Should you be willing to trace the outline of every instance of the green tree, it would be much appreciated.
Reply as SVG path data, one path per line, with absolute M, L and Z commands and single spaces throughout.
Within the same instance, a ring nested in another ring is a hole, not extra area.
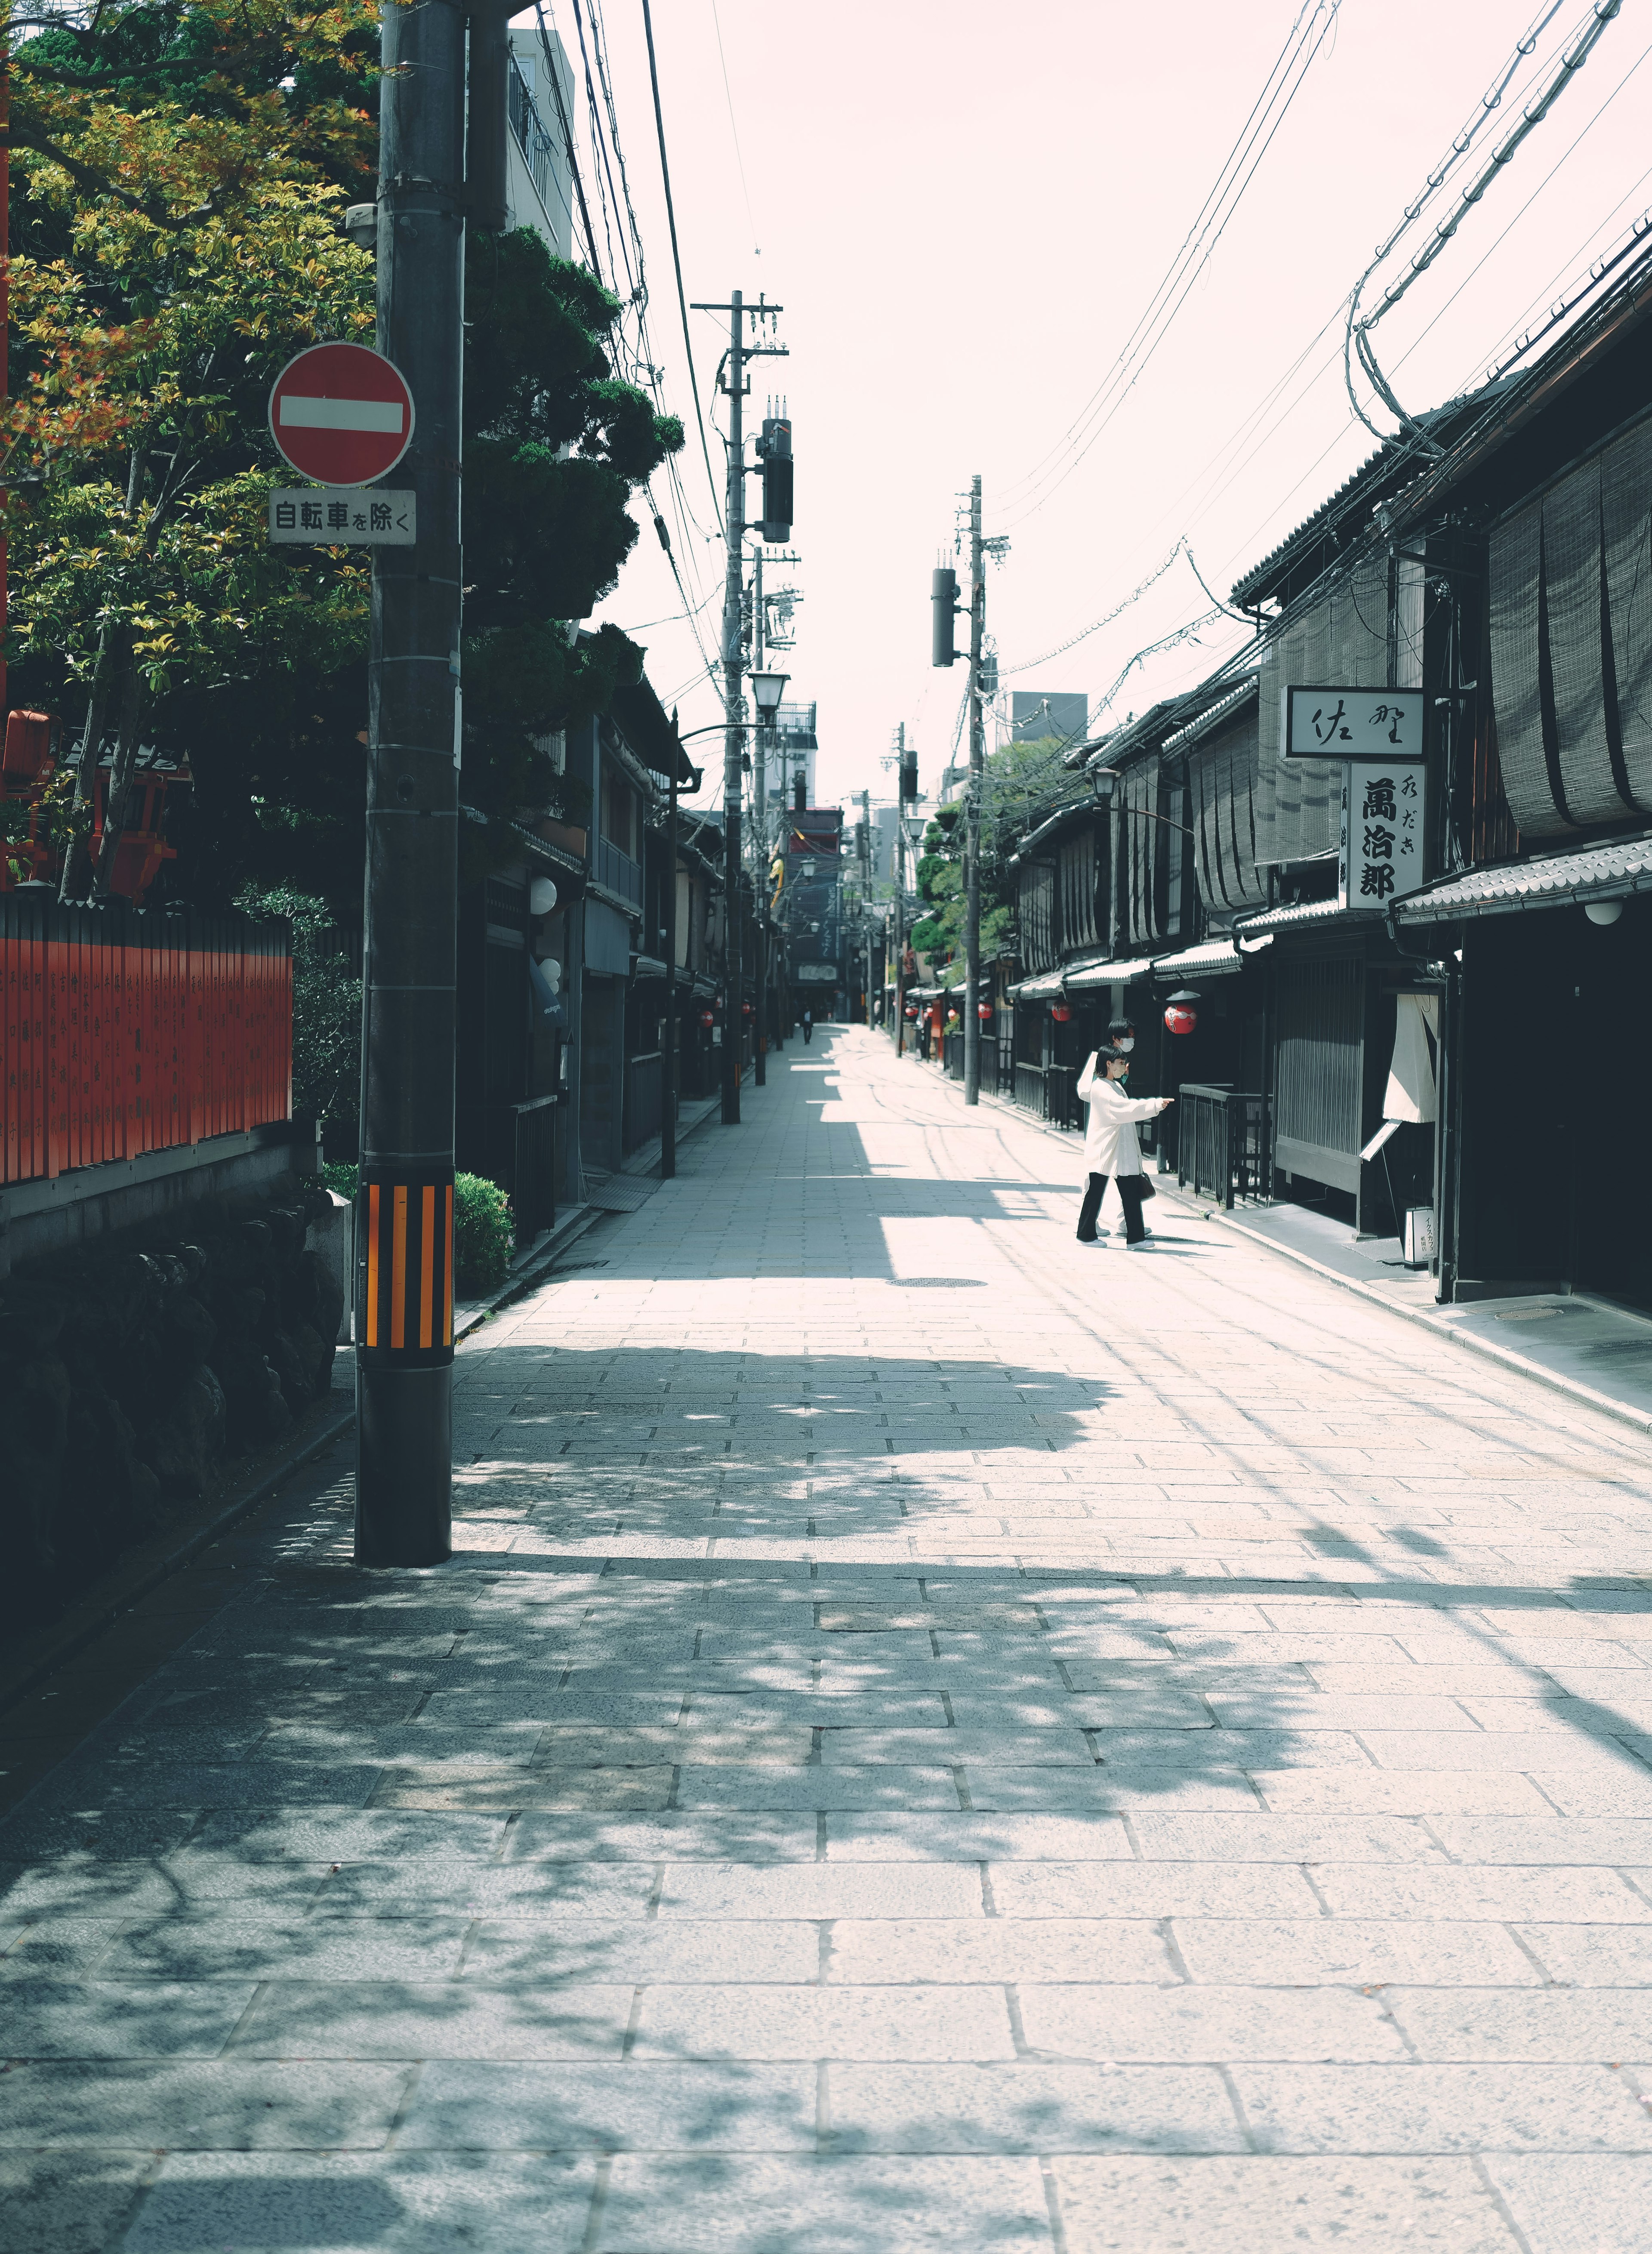
M 281 0 L 102 1 L 22 46 L 14 57 L 13 397 L 4 414 L 13 484 L 5 511 L 11 558 L 10 699 L 63 711 L 71 744 L 116 741 L 116 794 L 142 742 L 188 758 L 195 783 L 176 833 L 182 889 L 201 902 L 227 901 L 247 882 L 283 883 L 342 906 L 358 899 L 362 863 L 368 568 L 361 550 L 270 549 L 265 501 L 278 476 L 264 417 L 270 382 L 305 343 L 374 333 L 373 261 L 341 234 L 340 205 L 371 191 L 376 11 L 363 0 L 318 10 Z M 569 720 L 605 709 L 617 684 L 640 677 L 643 653 L 615 628 L 571 640 L 567 627 L 610 590 L 637 535 L 628 496 L 682 439 L 681 427 L 614 375 L 602 340 L 620 309 L 599 285 L 524 232 L 471 238 L 466 361 L 466 798 L 493 822 L 564 797 L 542 739 Z M 60 828 L 83 836 L 87 808 L 59 792 Z M 95 880 L 82 856 L 70 865 L 75 891 Z
M 1016 874 L 1009 864 L 1026 830 L 1066 800 L 1082 795 L 1080 785 L 1061 763 L 1066 740 L 1053 738 L 1009 745 L 987 756 L 983 780 L 981 835 L 981 951 L 984 961 L 1014 942 L 1017 892 Z M 918 888 L 930 912 L 913 929 L 912 945 L 943 963 L 961 959 L 964 950 L 963 808 L 961 802 L 940 808 L 927 828 L 916 874 Z

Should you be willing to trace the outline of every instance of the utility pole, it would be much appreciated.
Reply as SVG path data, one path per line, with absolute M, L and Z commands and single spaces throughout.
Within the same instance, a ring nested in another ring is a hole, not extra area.
M 451 1555 L 452 1248 L 455 1067 L 462 337 L 466 216 L 466 14 L 458 4 L 412 9 L 388 0 L 382 11 L 376 346 L 406 376 L 417 410 L 414 441 L 397 474 L 416 492 L 417 545 L 374 550 L 370 635 L 360 1159 L 357 1231 L 358 1394 L 355 1560 L 366 1565 L 430 1565 Z
M 722 1069 L 722 1124 L 738 1124 L 743 984 L 742 943 L 739 927 L 742 864 L 741 805 L 743 733 L 741 681 L 744 667 L 741 642 L 746 465 L 743 404 L 747 388 L 746 362 L 760 356 L 785 356 L 787 347 L 746 344 L 744 319 L 767 319 L 784 309 L 762 302 L 748 310 L 738 289 L 726 305 L 696 304 L 694 309 L 729 313 L 730 336 L 724 385 L 731 402 L 725 509 L 726 568 L 723 627 L 725 721 L 724 786 L 725 1003 Z
M 724 631 L 724 707 L 726 722 L 724 765 L 725 999 L 721 1077 L 721 1124 L 738 1124 L 743 972 L 740 917 L 742 862 L 741 842 L 742 665 L 740 639 L 744 523 L 743 337 L 743 296 L 738 290 L 732 293 L 727 391 L 731 401 L 725 503 L 726 565 Z
M 754 1040 L 754 1085 L 766 1086 L 767 939 L 766 866 L 762 854 L 767 825 L 765 783 L 767 728 L 765 716 L 760 710 L 753 735 L 752 764 L 753 891 L 756 940 Z M 753 617 L 753 670 L 760 673 L 764 669 L 763 550 L 760 543 L 754 557 Z
M 904 1053 L 906 933 L 905 928 L 904 801 L 906 765 L 905 722 L 899 724 L 897 747 L 897 789 L 893 851 L 894 906 L 895 1036 L 898 1058 Z
M 970 774 L 965 811 L 965 931 L 964 1100 L 967 1106 L 978 1104 L 980 1086 L 980 1021 L 978 1012 L 980 964 L 980 823 L 984 766 L 984 722 L 981 691 L 981 674 L 985 606 L 982 523 L 982 479 L 977 473 L 972 480 L 970 493 L 970 575 L 969 713 L 970 738 L 969 761 Z
M 872 922 L 872 854 L 870 789 L 863 789 L 861 794 L 863 846 L 859 858 L 862 886 L 865 962 L 864 998 L 867 1026 L 870 1031 L 873 1024 L 872 980 L 873 927 Z
M 665 937 L 666 941 L 665 1040 L 663 1044 L 661 1172 L 662 1180 L 675 1179 L 676 1170 L 676 1110 L 678 1030 L 676 978 L 678 943 L 677 923 L 678 794 L 682 751 L 677 737 L 677 712 L 675 707 L 672 715 L 674 753 L 669 785 L 667 830 Z

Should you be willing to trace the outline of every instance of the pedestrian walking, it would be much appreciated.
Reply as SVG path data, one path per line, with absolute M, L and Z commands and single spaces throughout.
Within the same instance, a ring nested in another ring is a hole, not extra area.
M 812 1009 L 805 1007 L 802 1015 L 802 1029 L 805 1044 L 809 1045 L 812 1040 L 812 1029 L 813 1024 Z
M 1145 1193 L 1136 1124 L 1160 1116 L 1173 1098 L 1131 1099 L 1126 1092 L 1130 1058 L 1111 1046 L 1093 1053 L 1080 1075 L 1075 1092 L 1089 1105 L 1085 1145 L 1087 1184 L 1078 1218 L 1077 1236 L 1082 1243 L 1106 1243 L 1097 1234 L 1096 1221 L 1110 1180 L 1116 1183 L 1124 1210 L 1128 1249 L 1135 1249 L 1149 1239 L 1141 1214 Z

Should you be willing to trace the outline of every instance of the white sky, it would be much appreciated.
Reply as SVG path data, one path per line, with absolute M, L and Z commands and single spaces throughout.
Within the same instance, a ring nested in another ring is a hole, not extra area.
M 1219 595 L 1356 467 L 1376 444 L 1351 418 L 1341 383 L 1339 304 L 1538 12 L 1542 0 L 1341 0 L 1335 22 L 1194 291 L 1140 381 L 1080 465 L 1029 514 L 1021 495 L 1107 374 L 1167 270 L 1272 68 L 1304 0 L 1186 0 L 1176 9 L 1025 0 L 1013 11 L 977 0 L 840 0 L 833 10 L 714 0 L 654 0 L 655 39 L 688 297 L 778 298 L 790 359 L 755 365 L 750 415 L 770 389 L 787 394 L 795 430 L 799 627 L 788 696 L 819 703 L 821 800 L 892 788 L 879 764 L 898 721 L 915 729 L 926 789 L 948 761 L 966 673 L 928 667 L 929 571 L 950 552 L 956 494 L 983 474 L 987 532 L 1009 531 L 1012 553 L 989 574 L 989 618 L 1009 687 L 1088 692 L 1095 708 L 1138 648 L 1209 607 L 1183 562 L 1117 622 L 1046 665 L 1011 675 L 1113 608 L 1183 535 Z M 1629 0 L 1585 69 L 1377 339 L 1400 399 L 1422 408 L 1479 380 L 1508 340 L 1652 203 L 1652 0 Z M 704 528 L 713 525 L 685 376 L 639 4 L 612 0 L 606 16 L 624 150 L 648 257 L 652 341 L 670 405 L 691 424 L 682 476 Z M 648 645 L 649 677 L 687 732 L 719 716 L 685 623 L 664 557 L 649 528 L 601 611 Z M 1115 718 L 1200 677 L 1245 631 L 1228 626 L 1129 676 Z M 695 539 L 681 560 L 710 652 L 718 650 L 723 550 Z M 690 314 L 702 398 L 708 407 L 727 323 Z M 1567 0 L 1539 47 L 1543 57 L 1585 17 L 1585 0 Z M 717 42 L 719 23 L 752 215 L 748 218 Z M 578 65 L 570 0 L 546 10 Z M 1488 151 L 1514 118 L 1507 102 L 1481 144 Z M 718 739 L 705 737 L 709 786 L 719 770 Z

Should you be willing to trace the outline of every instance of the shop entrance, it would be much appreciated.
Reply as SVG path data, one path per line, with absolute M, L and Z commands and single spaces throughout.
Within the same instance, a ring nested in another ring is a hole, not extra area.
M 1559 1283 L 1652 1309 L 1652 1176 L 1642 1160 L 1652 1116 L 1652 1058 L 1638 1014 L 1652 957 L 1652 909 L 1628 900 L 1614 924 L 1600 927 L 1578 906 L 1484 919 L 1467 927 L 1464 941 L 1463 1127 L 1460 1152 L 1462 1222 L 1458 1265 L 1460 1277 L 1539 1291 Z

